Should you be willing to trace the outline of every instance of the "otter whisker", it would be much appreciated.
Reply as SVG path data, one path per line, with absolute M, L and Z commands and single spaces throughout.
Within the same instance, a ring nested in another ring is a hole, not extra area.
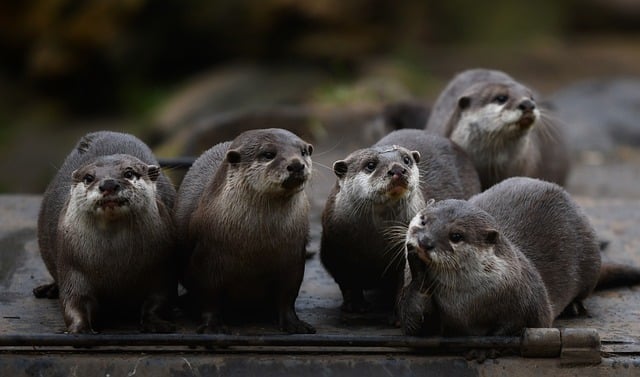
M 323 168 L 332 173 L 333 173 L 333 168 L 331 167 L 314 160 L 313 163 L 314 166 L 319 166 Z

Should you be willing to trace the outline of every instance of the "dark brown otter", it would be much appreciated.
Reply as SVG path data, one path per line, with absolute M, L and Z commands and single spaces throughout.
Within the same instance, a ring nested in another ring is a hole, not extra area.
M 36 288 L 33 293 L 38 297 L 60 297 L 66 326 L 70 333 L 92 333 L 99 320 L 114 315 L 137 315 L 142 312 L 141 323 L 143 331 L 166 332 L 173 330 L 173 325 L 165 319 L 169 307 L 176 294 L 177 276 L 174 270 L 174 227 L 169 211 L 175 196 L 175 189 L 160 171 L 156 160 L 149 148 L 140 140 L 131 135 L 104 131 L 89 134 L 82 138 L 70 154 L 45 192 L 38 220 L 38 239 L 42 257 L 55 282 Z
M 412 220 L 407 232 L 406 241 L 411 281 L 404 291 L 400 311 L 401 322 L 405 333 L 427 335 L 518 335 L 526 327 L 551 327 L 554 319 L 565 310 L 572 314 L 583 311 L 582 301 L 592 292 L 600 277 L 601 261 L 599 245 L 592 227 L 583 212 L 559 185 L 534 179 L 521 177 L 508 179 L 467 201 L 453 200 L 431 203 Z
M 535 93 L 508 75 L 500 71 L 482 69 L 472 69 L 460 73 L 453 78 L 437 99 L 426 127 L 428 131 L 450 138 L 464 149 L 472 160 L 479 174 L 483 190 L 506 178 L 514 176 L 527 176 L 541 179 L 564 185 L 569 171 L 569 162 L 568 151 L 563 130 L 536 104 Z
M 448 139 L 419 130 L 399 130 L 391 133 L 370 148 L 361 149 L 352 153 L 345 159 L 334 162 L 334 171 L 338 179 L 326 203 L 322 218 L 321 261 L 340 287 L 343 297 L 342 310 L 348 312 L 364 312 L 368 306 L 363 295 L 363 290 L 375 289 L 383 291 L 389 299 L 385 306 L 392 307 L 398 290 L 401 285 L 405 263 L 402 243 L 395 242 L 392 234 L 398 229 L 403 229 L 414 215 L 425 205 L 425 199 L 466 198 L 480 191 L 480 185 L 477 174 L 463 151 Z
M 232 141 L 214 146 L 197 159 L 185 177 L 179 190 L 175 213 L 185 266 L 181 281 L 202 307 L 204 323 L 198 331 L 227 331 L 223 325 L 223 311 L 230 308 L 273 309 L 268 311 L 277 313 L 281 330 L 291 333 L 314 333 L 314 328 L 298 318 L 294 306 L 304 274 L 306 247 L 309 229 L 309 203 L 304 189 L 311 173 L 312 164 L 311 160 L 312 146 L 290 132 L 282 129 L 263 129 L 244 132 Z

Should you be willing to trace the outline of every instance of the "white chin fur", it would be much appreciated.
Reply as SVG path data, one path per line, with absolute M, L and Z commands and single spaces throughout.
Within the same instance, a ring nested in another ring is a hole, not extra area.
M 127 205 L 119 205 L 121 206 L 109 207 L 97 207 L 94 212 L 96 216 L 101 218 L 108 219 L 114 219 L 122 217 L 130 213 L 130 207 Z
M 478 131 L 488 133 L 496 132 L 510 125 L 514 125 L 519 121 L 522 116 L 522 111 L 518 109 L 512 110 L 504 109 L 504 105 L 490 104 L 474 111 L 467 111 L 462 115 L 456 128 L 451 136 L 452 140 L 465 148 L 473 144 L 474 135 L 478 135 Z M 539 109 L 534 109 L 534 114 L 539 120 Z

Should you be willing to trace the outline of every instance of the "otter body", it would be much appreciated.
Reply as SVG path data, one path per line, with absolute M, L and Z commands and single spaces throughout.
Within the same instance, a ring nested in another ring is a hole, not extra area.
M 281 330 L 292 333 L 310 333 L 316 330 L 298 318 L 294 306 L 303 277 L 309 225 L 308 217 L 309 203 L 304 188 L 310 176 L 312 165 L 311 158 L 312 146 L 288 131 L 280 129 L 265 129 L 244 132 L 232 141 L 216 145 L 199 157 L 185 177 L 179 191 L 175 211 L 175 218 L 183 251 L 184 269 L 181 280 L 202 306 L 204 322 L 199 331 L 226 331 L 222 316 L 224 307 L 260 309 L 277 313 Z
M 525 176 L 547 180 L 564 186 L 569 170 L 569 158 L 564 132 L 542 112 L 537 105 L 534 92 L 501 71 L 481 69 L 473 69 L 458 73 L 437 99 L 425 130 L 450 138 L 464 149 L 474 163 L 479 175 L 484 189 L 509 177 L 518 176 Z
M 54 283 L 36 288 L 33 293 L 38 297 L 60 297 L 66 326 L 69 332 L 78 333 L 94 332 L 94 326 L 97 321 L 113 314 L 136 314 L 142 312 L 141 322 L 143 331 L 164 332 L 172 330 L 173 326 L 162 318 L 176 294 L 177 277 L 174 271 L 174 229 L 169 209 L 173 204 L 175 189 L 160 171 L 157 162 L 150 149 L 140 140 L 130 135 L 104 131 L 89 134 L 83 137 L 68 157 L 45 192 L 38 219 L 38 238 L 41 254 L 47 268 L 54 279 Z
M 432 203 L 414 217 L 407 232 L 406 242 L 412 281 L 405 289 L 401 312 L 401 320 L 405 333 L 412 334 L 476 335 L 517 335 L 526 327 L 551 327 L 554 319 L 565 310 L 572 312 L 584 310 L 581 302 L 592 292 L 598 281 L 601 265 L 599 246 L 595 233 L 582 211 L 562 188 L 554 184 L 530 178 L 510 178 L 467 201 L 453 200 Z
M 476 173 L 463 151 L 445 138 L 428 134 L 422 130 L 398 130 L 387 135 L 373 146 L 353 152 L 346 159 L 334 162 L 334 171 L 338 179 L 327 201 L 322 218 L 321 261 L 340 287 L 343 297 L 342 309 L 347 312 L 366 311 L 367 304 L 364 299 L 363 290 L 380 288 L 389 298 L 389 305 L 395 304 L 395 298 L 402 281 L 405 262 L 401 243 L 393 242 L 392 233 L 407 223 L 425 205 L 425 199 L 466 198 L 479 191 L 480 184 Z

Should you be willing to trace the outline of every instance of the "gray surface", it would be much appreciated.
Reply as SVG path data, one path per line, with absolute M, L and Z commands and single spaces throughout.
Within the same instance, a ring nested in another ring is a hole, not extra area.
M 482 365 L 466 361 L 461 357 L 425 357 L 397 349 L 364 352 L 356 350 L 319 351 L 309 354 L 294 352 L 236 354 L 232 352 L 213 352 L 201 349 L 143 350 L 137 349 L 124 352 L 77 349 L 58 349 L 44 353 L 31 350 L 12 352 L 0 349 L 0 368 L 12 375 L 33 375 L 44 371 L 44 375 L 77 373 L 84 374 L 97 370 L 106 371 L 112 375 L 123 375 L 135 372 L 139 375 L 157 375 L 162 372 L 171 375 L 196 375 L 211 372 L 218 375 L 237 373 L 275 375 L 283 372 L 361 374 L 379 375 L 388 373 L 403 375 L 437 373 L 461 375 L 512 375 L 515 371 L 527 375 L 599 375 L 612 373 L 631 376 L 640 374 L 640 289 L 635 287 L 599 292 L 585 302 L 591 317 L 557 320 L 557 327 L 592 327 L 597 329 L 603 342 L 603 361 L 598 367 L 560 368 L 560 361 L 552 359 L 524 359 L 512 356 L 489 361 Z M 33 287 L 50 279 L 39 256 L 36 240 L 35 225 L 40 198 L 36 196 L 0 196 L 0 335 L 63 333 L 64 327 L 57 300 L 37 300 L 30 294 Z M 352 320 L 349 324 L 341 321 L 339 309 L 341 298 L 337 287 L 322 268 L 316 256 L 307 263 L 306 275 L 297 303 L 300 317 L 316 326 L 319 334 L 350 334 L 356 336 L 381 335 L 400 335 L 399 330 L 375 319 Z M 640 265 L 640 202 L 633 200 L 598 200 L 579 198 L 601 236 L 611 242 L 606 256 L 619 260 Z M 279 334 L 275 326 L 259 324 L 245 327 L 231 327 L 234 334 Z M 319 205 L 323 201 L 319 198 L 314 209 L 311 249 L 317 249 L 319 233 Z M 180 332 L 193 332 L 196 323 L 181 319 Z M 135 325 L 120 329 L 106 329 L 104 333 L 135 332 Z M 311 188 L 316 192 L 328 188 L 322 183 Z

